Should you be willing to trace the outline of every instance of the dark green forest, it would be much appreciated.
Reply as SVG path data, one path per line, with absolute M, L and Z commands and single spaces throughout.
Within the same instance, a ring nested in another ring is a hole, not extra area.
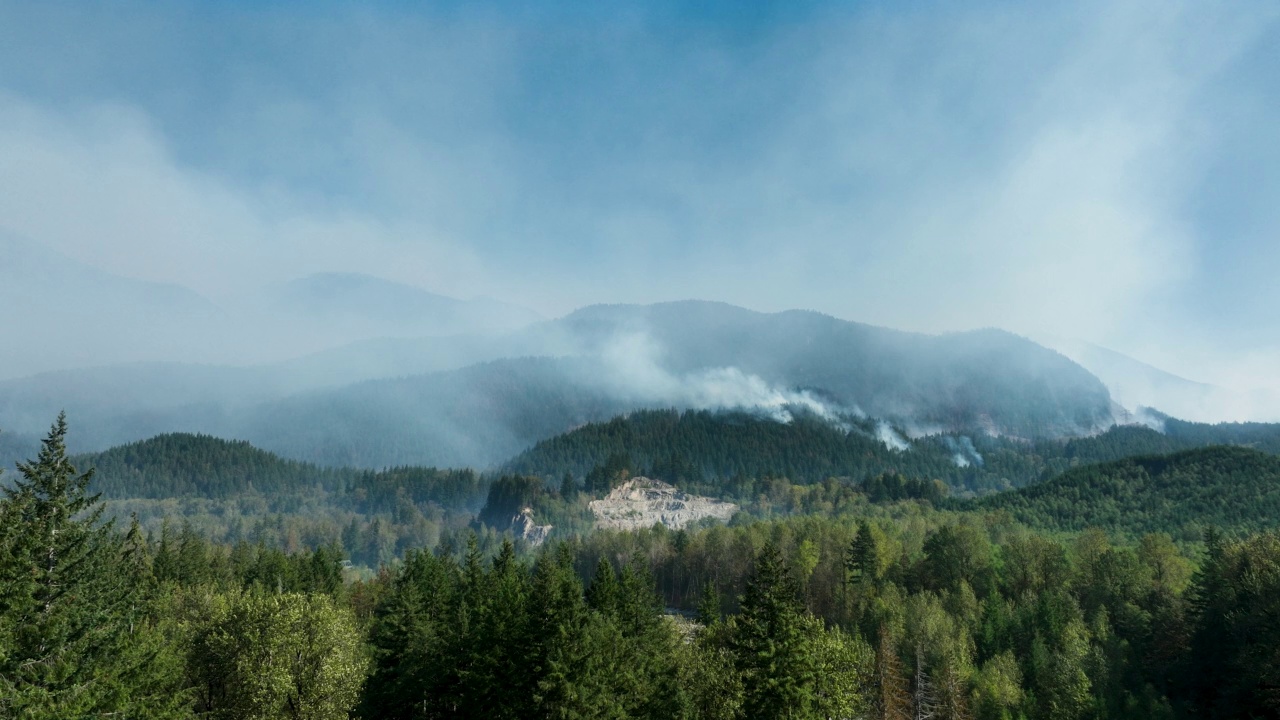
M 911 442 L 909 450 L 893 450 L 878 438 L 875 420 L 847 418 L 845 427 L 800 411 L 793 422 L 783 424 L 750 412 L 668 411 L 639 411 L 601 423 L 593 423 L 540 443 L 508 462 L 504 470 L 557 480 L 567 473 L 579 478 L 621 456 L 632 470 L 714 495 L 753 479 L 782 476 L 798 484 L 811 484 L 836 476 L 860 482 L 885 473 L 942 480 L 957 493 L 982 493 L 1020 487 L 1058 475 L 1074 467 L 1137 456 L 1163 454 L 1210 445 L 1241 445 L 1280 455 L 1280 425 L 1255 423 L 1207 425 L 1163 418 L 1164 433 L 1144 426 L 1117 426 L 1094 436 L 1064 440 L 1027 441 L 975 432 L 964 436 L 929 434 Z
M 1212 527 L 1252 532 L 1273 528 L 1280 517 L 1280 457 L 1241 447 L 1215 446 L 1162 456 L 1148 456 L 1077 468 L 1044 483 L 955 505 L 984 511 L 1007 510 L 1020 522 L 1039 528 L 1077 532 L 1092 527 L 1133 536 L 1161 530 L 1185 541 L 1195 541 Z
M 137 470 L 128 483 L 100 482 L 65 453 L 66 423 L 60 419 L 36 455 L 7 480 L 0 506 L 0 714 L 5 717 L 420 718 L 468 717 L 755 718 L 1264 718 L 1280 713 L 1280 536 L 1275 527 L 1276 457 L 1241 447 L 1212 448 L 1079 468 L 1033 488 L 971 501 L 945 500 L 941 485 L 895 474 L 803 484 L 775 478 L 763 503 L 726 525 L 574 534 L 533 549 L 471 522 L 396 555 L 371 574 L 351 569 L 341 541 L 301 547 L 209 537 L 189 523 L 149 532 L 138 523 L 105 520 L 107 493 L 161 495 L 160 477 L 182 480 L 186 492 L 231 500 L 248 495 L 326 493 L 355 507 L 381 495 L 358 496 L 361 483 L 380 480 L 408 503 L 477 505 L 472 485 L 414 469 L 351 475 L 276 461 L 244 444 L 173 435 L 101 458 L 101 467 L 141 467 L 129 452 L 205 454 L 206 469 Z M 509 475 L 485 494 L 490 510 L 528 501 L 570 509 L 613 483 L 595 487 Z M 1170 537 L 1202 528 L 1199 538 Z

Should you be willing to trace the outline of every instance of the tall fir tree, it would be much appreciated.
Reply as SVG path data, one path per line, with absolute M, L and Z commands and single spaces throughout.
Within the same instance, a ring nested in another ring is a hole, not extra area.
M 127 548 L 110 523 L 102 522 L 103 507 L 88 490 L 93 471 L 79 473 L 66 455 L 66 417 L 60 414 L 33 461 L 18 464 L 20 478 L 5 492 L 0 504 L 0 526 L 5 527 L 0 556 L 0 685 L 0 716 L 29 718 L 130 717 L 174 717 L 185 713 L 185 696 L 178 690 L 181 676 L 148 611 L 147 583 L 138 582 L 140 569 L 125 557 Z
M 809 716 L 815 700 L 814 692 L 816 664 L 813 643 L 803 608 L 798 598 L 799 589 L 776 547 L 770 543 L 765 545 L 756 560 L 755 571 L 748 583 L 742 599 L 733 644 L 738 666 L 743 678 L 745 693 L 744 709 L 753 717 L 799 718 Z

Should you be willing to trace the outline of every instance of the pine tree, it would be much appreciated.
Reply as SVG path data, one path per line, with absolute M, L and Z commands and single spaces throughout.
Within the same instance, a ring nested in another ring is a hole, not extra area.
M 149 616 L 145 585 L 137 583 L 137 567 L 123 558 L 126 548 L 110 523 L 101 522 L 103 507 L 88 490 L 93 471 L 79 473 L 65 454 L 66 420 L 61 414 L 42 444 L 36 460 L 19 464 L 20 479 L 0 499 L 0 527 L 5 527 L 0 565 L 0 708 L 0 717 L 65 718 L 112 714 L 134 717 L 170 717 L 180 713 L 185 699 L 176 684 L 180 680 Z M 131 536 L 135 547 L 141 535 L 135 529 Z
M 576 500 L 578 493 L 578 487 L 571 473 L 565 472 L 562 479 L 560 487 L 560 494 L 563 499 L 568 502 L 572 502 Z
M 857 536 L 851 544 L 846 562 L 847 569 L 851 577 L 855 581 L 875 582 L 878 578 L 879 572 L 879 550 L 878 541 L 869 523 L 863 519 L 859 525 Z
M 705 626 L 709 626 L 720 621 L 722 617 L 721 612 L 721 597 L 713 581 L 708 579 L 704 584 L 696 610 L 698 622 Z
M 619 610 L 620 588 L 616 575 L 611 563 L 605 558 L 601 558 L 598 563 L 596 572 L 586 593 L 586 598 L 588 605 L 597 611 L 611 617 L 616 616 Z
M 787 569 L 777 548 L 767 543 L 757 558 L 755 571 L 742 598 L 733 647 L 744 682 L 745 696 L 744 707 L 752 717 L 806 717 L 814 702 L 815 661 L 813 644 L 799 599 L 799 588 Z

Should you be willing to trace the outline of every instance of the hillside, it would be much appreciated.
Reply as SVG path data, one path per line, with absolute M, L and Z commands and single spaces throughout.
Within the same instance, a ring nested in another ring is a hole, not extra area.
M 942 480 L 959 492 L 986 492 L 1027 485 L 1078 466 L 1144 455 L 1164 454 L 1212 444 L 1241 444 L 1280 455 L 1280 425 L 1205 425 L 1167 420 L 1165 434 L 1143 426 L 1118 426 L 1092 437 L 1029 442 L 981 435 L 934 435 L 914 440 L 900 439 L 906 450 L 892 449 L 878 436 L 883 430 L 876 421 L 849 419 L 843 428 L 815 416 L 800 414 L 791 423 L 779 423 L 750 412 L 670 411 L 640 411 L 605 422 L 589 424 L 540 443 L 509 461 L 504 468 L 508 472 L 538 475 L 554 480 L 567 473 L 580 478 L 617 458 L 623 458 L 630 469 L 709 494 L 722 491 L 738 478 L 786 477 L 799 484 L 817 483 L 830 477 L 847 477 L 857 482 L 885 473 Z
M 477 508 L 484 495 L 479 476 L 471 470 L 440 470 L 424 467 L 399 467 L 376 471 L 327 467 L 286 459 L 242 441 L 226 440 L 205 435 L 179 433 L 156 436 L 150 439 L 74 458 L 78 468 L 94 468 L 93 488 L 108 499 L 142 498 L 151 499 L 184 498 L 225 499 L 251 493 L 275 498 L 295 495 L 324 496 L 329 502 L 370 512 L 392 509 L 399 495 L 414 503 L 431 503 L 458 510 Z
M 1077 468 L 1047 482 L 1013 492 L 996 495 L 957 505 L 960 509 L 1008 511 L 1020 521 L 1033 527 L 1074 532 L 1090 527 L 1131 535 L 1161 531 L 1184 540 L 1197 540 L 1209 526 L 1240 533 L 1280 527 L 1280 458 L 1245 447 L 1207 447 L 1169 455 L 1127 459 L 1099 465 Z
M 684 302 L 647 306 L 596 306 L 511 336 L 507 350 L 520 355 L 450 371 L 367 382 L 267 403 L 243 416 L 229 432 L 285 455 L 327 464 L 375 467 L 392 463 L 492 467 L 533 444 L 589 422 L 603 421 L 627 411 L 658 408 L 703 409 L 757 408 L 785 421 L 793 404 L 824 416 L 869 414 L 914 430 L 966 434 L 989 432 L 1017 437 L 1052 438 L 1085 435 L 1110 424 L 1111 403 L 1103 385 L 1061 355 L 999 330 L 930 337 L 852 323 L 809 312 L 759 313 L 717 303 Z
M 423 467 L 400 467 L 377 471 L 323 467 L 282 458 L 242 442 L 189 434 L 167 434 L 105 451 L 72 458 L 78 470 L 94 469 L 91 491 L 102 493 L 107 515 L 125 523 L 135 516 L 147 531 L 158 534 L 166 521 L 190 525 L 198 534 L 225 543 L 245 542 L 283 548 L 312 547 L 337 544 L 353 562 L 375 567 L 411 547 L 433 545 L 444 535 L 467 527 L 486 496 L 487 483 L 472 470 L 441 470 Z
M 33 436 L 63 407 L 78 421 L 72 448 L 91 452 L 165 432 L 183 431 L 242 438 L 292 458 L 329 465 L 374 468 L 405 464 L 493 467 L 537 442 L 582 425 L 643 408 L 710 409 L 758 408 L 785 421 L 793 404 L 828 417 L 841 415 L 882 417 L 914 433 L 995 434 L 1032 439 L 1083 436 L 1110 425 L 1112 405 L 1103 384 L 1066 358 L 1017 336 L 994 330 L 931 336 L 874 327 L 804 311 L 765 314 L 719 303 L 678 302 L 646 306 L 595 306 L 503 335 L 381 338 L 357 342 L 287 362 L 247 367 L 152 364 L 55 373 L 0 384 L 0 427 Z M 374 295 L 352 305 L 354 332 L 382 326 L 369 315 L 404 293 L 452 307 L 457 302 L 366 278 L 314 278 L 295 290 L 308 297 L 317 293 Z M 319 329 L 344 325 L 320 311 L 346 312 L 340 299 L 317 305 Z M 307 321 L 291 325 L 274 343 L 309 334 Z
M 286 494 L 304 491 L 333 491 L 354 477 L 352 473 L 285 459 L 255 447 L 244 441 L 229 441 L 205 435 L 177 433 L 161 435 L 142 441 L 75 458 L 77 465 L 95 470 L 94 489 L 110 499 L 129 498 L 169 498 L 192 497 L 220 499 L 244 493 Z
M 984 425 L 1006 434 L 1036 437 L 1080 434 L 1110 424 L 1110 398 L 1102 383 L 1064 356 L 1016 335 L 993 329 L 938 335 L 911 333 L 842 320 L 811 311 L 760 313 L 720 303 L 685 301 L 644 306 L 616 305 L 585 307 L 558 322 L 564 333 L 599 351 L 608 350 L 620 337 L 641 336 L 650 344 L 661 368 L 677 376 L 708 368 L 733 367 L 776 387 L 813 390 L 832 403 L 877 417 L 953 429 Z

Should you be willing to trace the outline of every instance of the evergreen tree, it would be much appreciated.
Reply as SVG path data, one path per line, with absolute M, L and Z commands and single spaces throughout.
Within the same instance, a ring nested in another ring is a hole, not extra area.
M 706 627 L 721 621 L 721 597 L 713 581 L 709 579 L 704 583 L 697 607 L 696 615 L 698 622 Z
M 182 715 L 185 697 L 177 688 L 182 677 L 174 669 L 153 619 L 147 616 L 147 587 L 138 581 L 141 568 L 125 559 L 126 548 L 110 524 L 101 522 L 102 507 L 88 489 L 93 472 L 79 473 L 65 453 L 66 420 L 61 414 L 42 444 L 36 460 L 18 464 L 20 477 L 0 501 L 0 602 L 0 716 L 30 718 L 71 718 L 112 715 L 161 718 Z M 138 533 L 132 533 L 135 563 Z
M 733 645 L 745 689 L 745 709 L 751 717 L 808 717 L 814 703 L 815 660 L 812 639 L 804 619 L 803 607 L 798 599 L 799 588 L 789 572 L 776 546 L 771 543 L 764 546 L 756 560 L 755 572 L 749 581 L 742 599 Z

